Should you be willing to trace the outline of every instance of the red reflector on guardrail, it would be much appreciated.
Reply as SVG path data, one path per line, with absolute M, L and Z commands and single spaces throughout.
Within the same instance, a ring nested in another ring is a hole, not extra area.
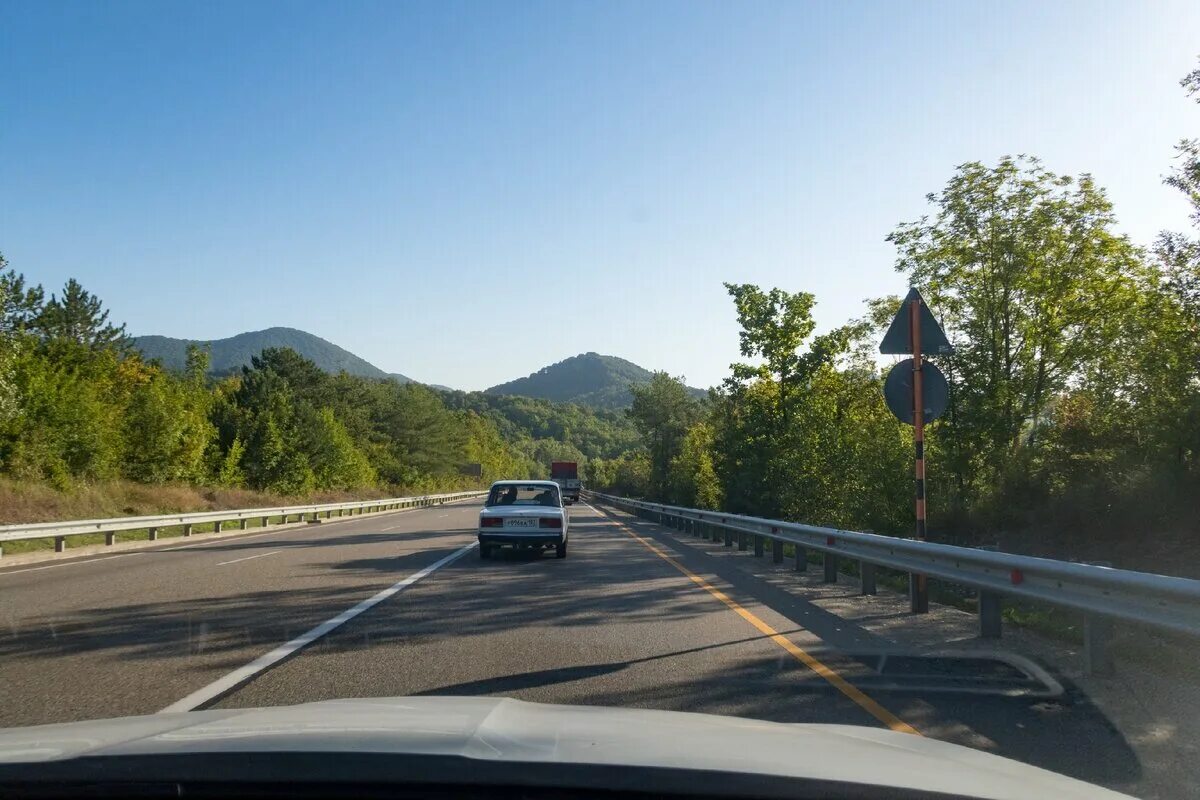
M 1022 571 L 1018 569 L 1012 569 L 1010 573 L 1010 580 L 1012 584 L 1017 585 L 1022 583 L 1024 579 Z
M 826 544 L 830 546 L 833 546 L 835 542 L 834 537 L 830 536 L 827 536 L 827 539 Z

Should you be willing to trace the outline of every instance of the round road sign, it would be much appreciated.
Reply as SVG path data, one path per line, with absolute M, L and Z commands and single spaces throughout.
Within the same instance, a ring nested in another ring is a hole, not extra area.
M 913 413 L 913 359 L 909 358 L 897 363 L 888 374 L 884 387 L 885 400 L 890 410 L 900 421 L 910 425 L 914 424 Z M 932 362 L 922 360 L 922 381 L 924 408 L 923 413 L 926 424 L 940 416 L 947 410 L 949 390 L 947 382 L 943 374 Z

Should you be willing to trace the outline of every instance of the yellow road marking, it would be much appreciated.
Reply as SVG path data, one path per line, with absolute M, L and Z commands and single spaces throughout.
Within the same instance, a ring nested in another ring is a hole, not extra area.
M 612 522 L 652 552 L 672 565 L 694 583 L 720 601 L 812 671 L 824 679 L 855 703 L 893 731 L 921 735 L 919 731 L 889 711 L 846 680 L 835 670 L 828 666 L 781 634 L 759 617 L 743 607 L 726 594 L 689 569 L 674 557 L 623 523 L 609 517 Z

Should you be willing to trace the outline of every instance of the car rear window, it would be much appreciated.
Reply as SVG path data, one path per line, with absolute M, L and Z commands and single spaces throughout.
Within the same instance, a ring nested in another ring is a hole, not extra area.
M 556 507 L 560 505 L 557 487 L 553 487 L 541 485 L 510 485 L 492 487 L 487 500 L 487 506 L 507 506 L 511 505 L 522 506 L 536 505 Z

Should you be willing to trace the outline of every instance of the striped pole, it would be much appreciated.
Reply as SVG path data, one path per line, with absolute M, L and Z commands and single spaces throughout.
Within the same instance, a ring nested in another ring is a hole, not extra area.
M 926 535 L 925 472 L 922 367 L 920 326 L 920 299 L 916 296 L 910 303 L 910 324 L 912 340 L 913 368 L 913 408 L 915 463 L 915 491 L 916 537 L 918 541 L 925 541 Z M 910 604 L 912 613 L 928 613 L 928 588 L 926 575 L 910 574 Z

